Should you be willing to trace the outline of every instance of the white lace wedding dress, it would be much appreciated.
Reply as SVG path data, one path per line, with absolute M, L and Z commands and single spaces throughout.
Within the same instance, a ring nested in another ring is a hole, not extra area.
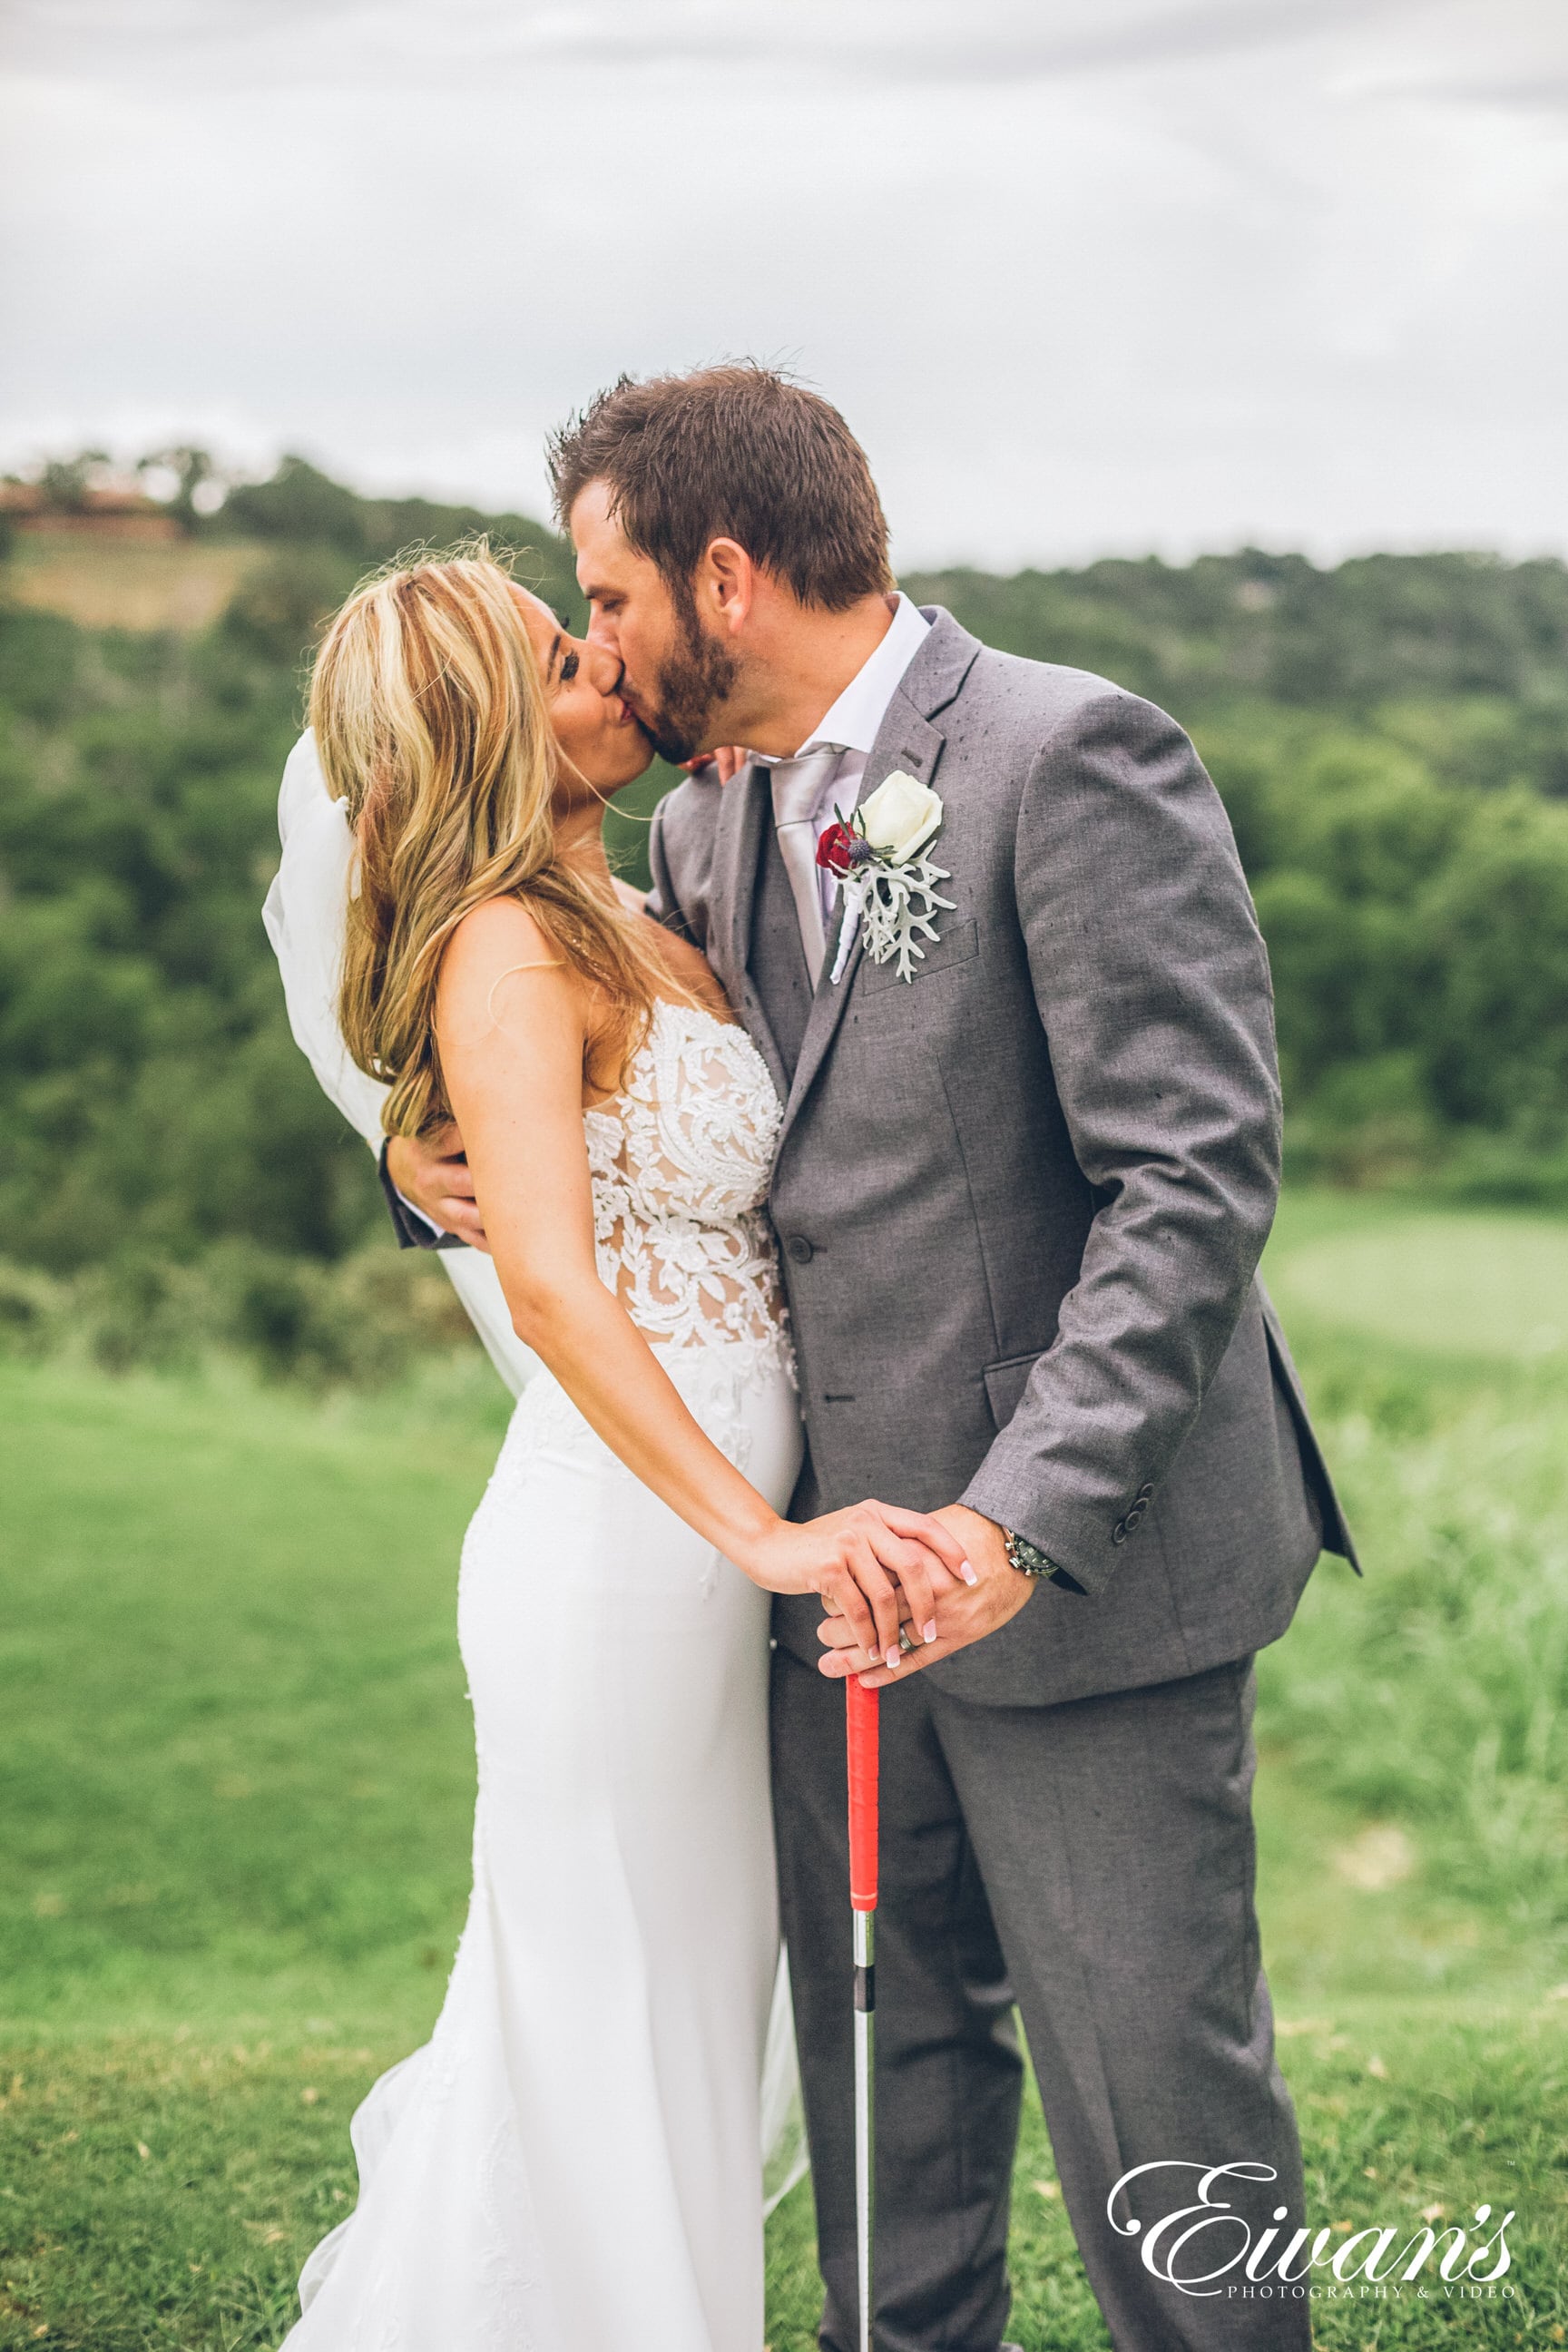
M 761 2352 L 763 2330 L 760 2078 L 779 1957 L 767 1755 L 768 1599 L 622 1467 L 546 1371 L 525 1390 L 463 1549 L 458 1625 L 475 1715 L 479 1770 L 471 1906 L 433 2039 L 378 2081 L 353 2121 L 362 2186 L 355 2213 L 309 2258 L 287 2352 Z M 765 1067 L 745 1034 L 702 1011 L 662 1003 L 621 1096 L 585 1115 L 599 1265 L 714 1443 L 782 1509 L 796 1477 L 802 1439 L 771 1233 L 762 1208 L 781 1110 Z

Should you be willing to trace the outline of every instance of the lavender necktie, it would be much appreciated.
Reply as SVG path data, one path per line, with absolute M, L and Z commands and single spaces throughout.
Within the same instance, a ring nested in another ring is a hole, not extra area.
M 771 771 L 773 820 L 780 850 L 796 908 L 804 952 L 814 988 L 819 978 L 826 953 L 826 937 L 819 872 L 816 864 L 816 820 L 826 787 L 841 756 L 839 747 L 830 745 L 791 761 L 777 762 Z

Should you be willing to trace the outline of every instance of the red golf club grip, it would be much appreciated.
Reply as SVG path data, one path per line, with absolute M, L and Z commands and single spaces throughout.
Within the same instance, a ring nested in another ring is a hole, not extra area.
M 865 1686 L 853 1676 L 846 1684 L 848 1781 L 848 1822 L 851 1908 L 858 1912 L 874 1912 L 878 1900 L 879 1802 L 879 1691 Z

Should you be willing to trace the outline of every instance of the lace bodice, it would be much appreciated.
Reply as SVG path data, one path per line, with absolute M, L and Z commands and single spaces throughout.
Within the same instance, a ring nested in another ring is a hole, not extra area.
M 597 1270 L 649 1340 L 687 1349 L 724 1342 L 742 1348 L 759 1367 L 792 1361 L 774 1242 L 763 1204 L 783 1110 L 766 1066 L 745 1032 L 697 1007 L 659 1000 L 622 1093 L 584 1115 L 594 1201 Z

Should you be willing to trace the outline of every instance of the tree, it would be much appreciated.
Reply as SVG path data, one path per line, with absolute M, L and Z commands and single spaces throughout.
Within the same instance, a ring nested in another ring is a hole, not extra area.
M 1472 811 L 1458 854 L 1435 878 L 1420 910 L 1436 982 L 1429 998 L 1428 1057 L 1436 1100 L 1448 1118 L 1498 1128 L 1529 1128 L 1546 1137 L 1568 1132 L 1568 808 L 1517 790 L 1479 803 Z

